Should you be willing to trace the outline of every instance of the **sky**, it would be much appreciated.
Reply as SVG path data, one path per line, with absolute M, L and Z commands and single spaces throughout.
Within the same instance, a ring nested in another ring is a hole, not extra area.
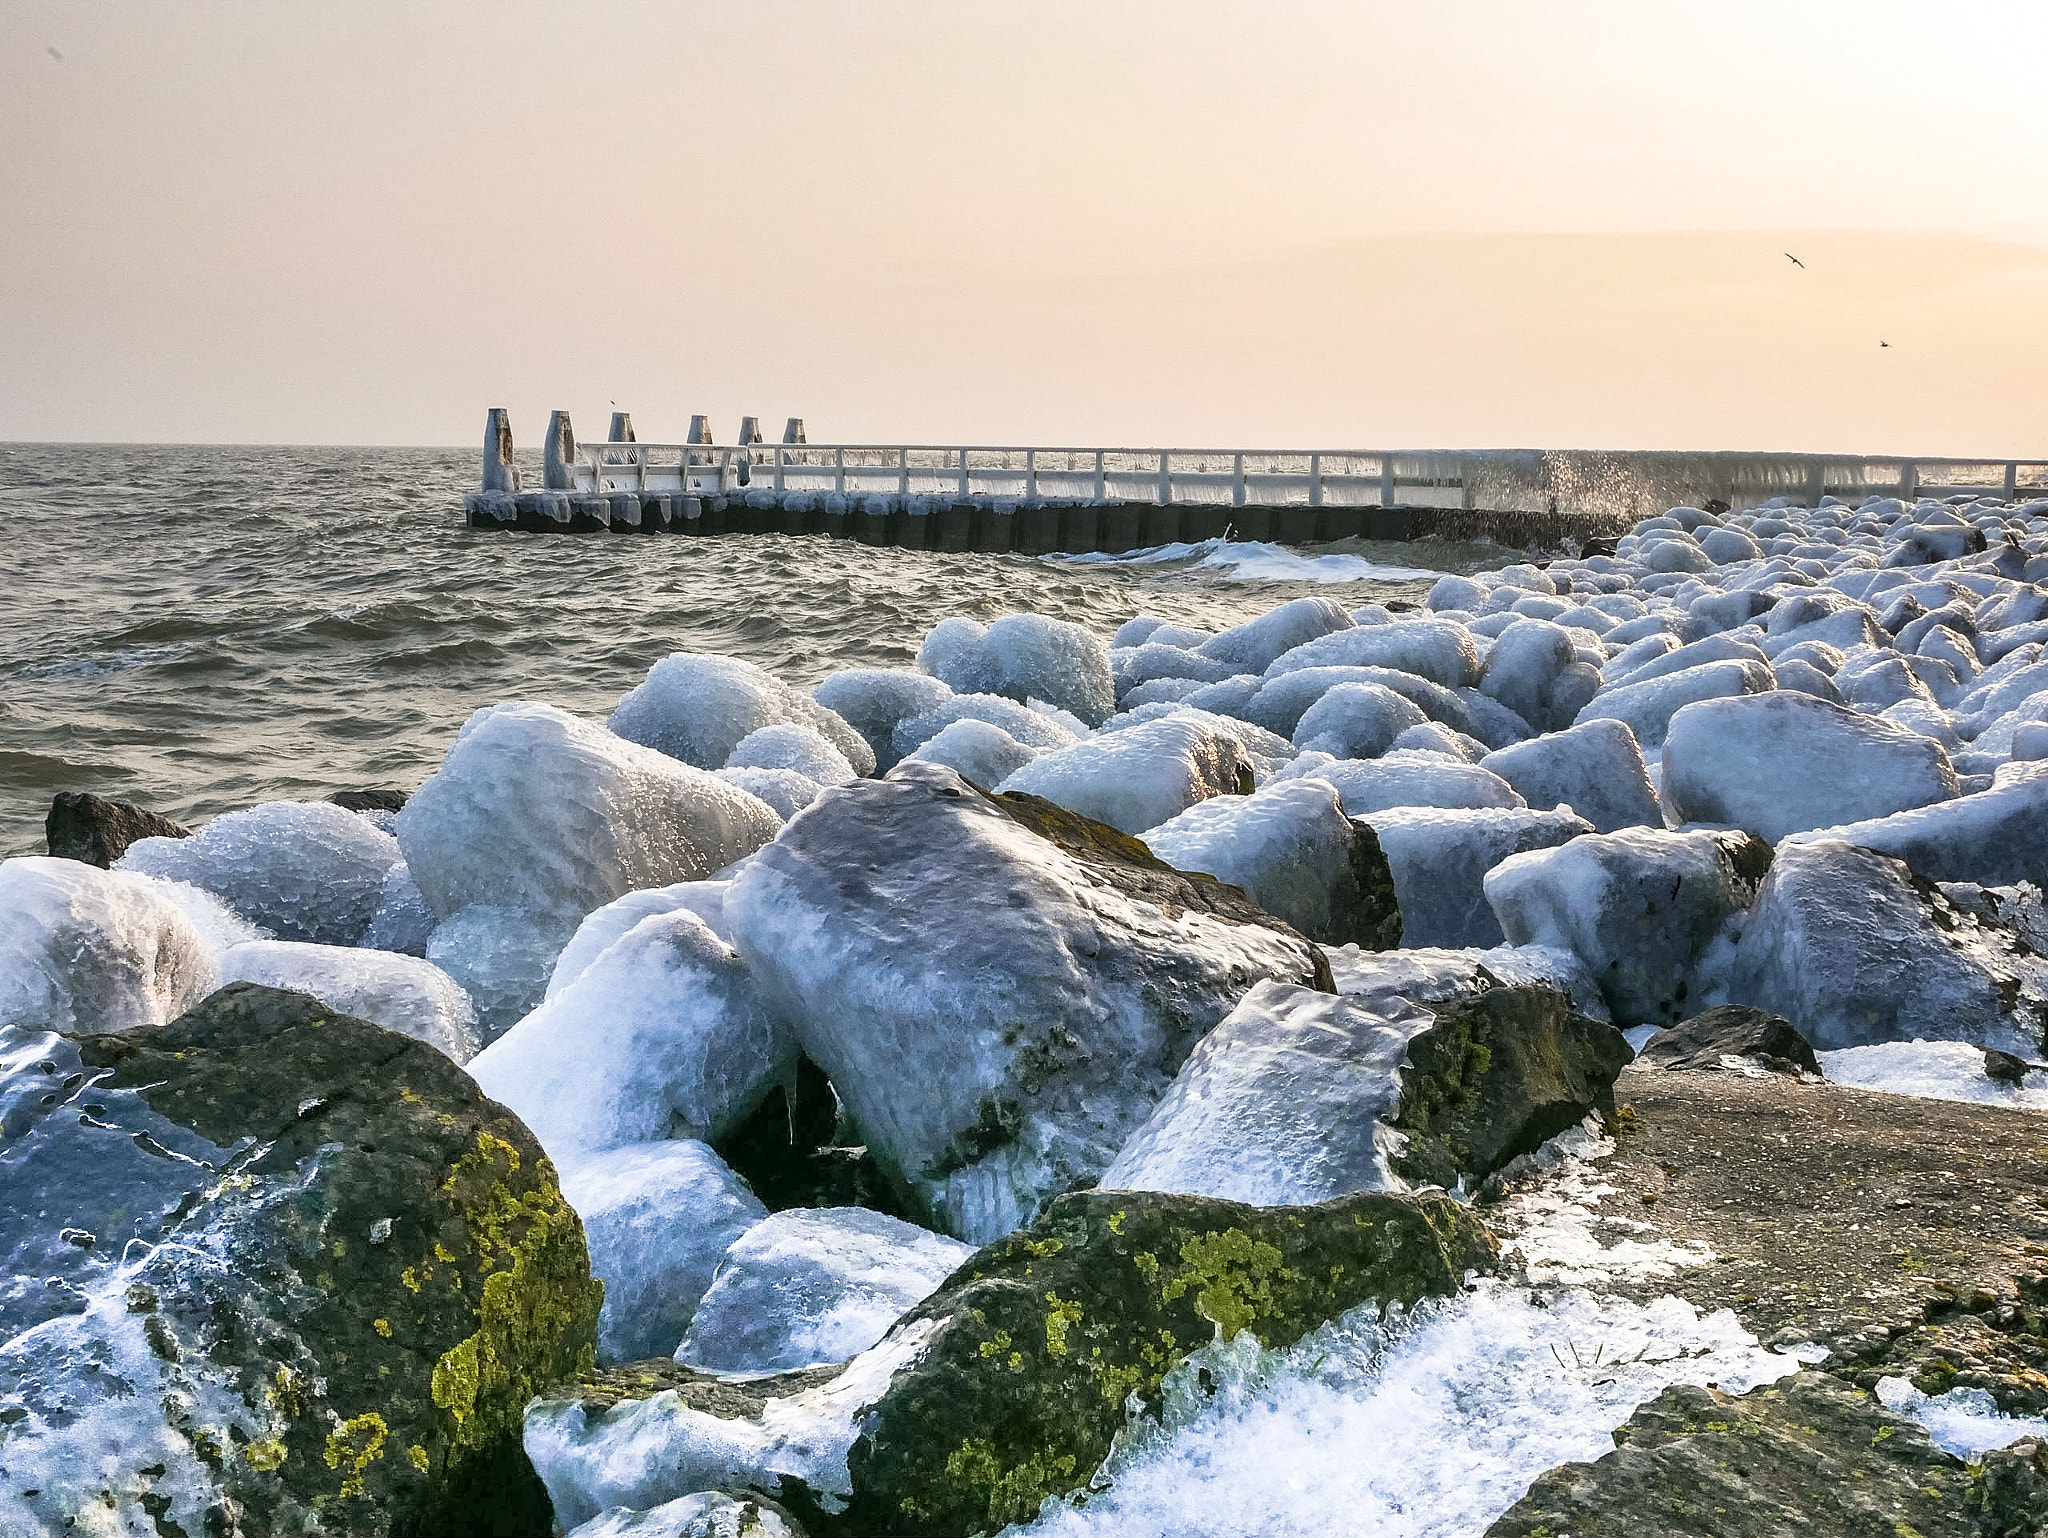
M 1686 5 L 1625 0 L 1087 0 L 754 0 L 750 3 L 310 5 L 0 0 L 0 440 L 471 444 L 496 405 L 530 446 L 559 406 L 591 437 L 616 401 L 648 440 L 677 441 L 697 411 L 728 441 L 743 414 L 804 417 L 811 441 L 1099 446 L 1731 448 L 2048 457 L 2048 6 L 2036 1 L 1732 0 Z

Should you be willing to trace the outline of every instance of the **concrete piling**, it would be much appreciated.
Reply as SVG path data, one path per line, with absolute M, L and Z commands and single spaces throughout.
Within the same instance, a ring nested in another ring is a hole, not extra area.
M 519 475 L 513 456 L 513 441 L 508 409 L 492 408 L 487 415 L 483 455 L 481 490 L 486 493 L 516 493 L 520 488 Z

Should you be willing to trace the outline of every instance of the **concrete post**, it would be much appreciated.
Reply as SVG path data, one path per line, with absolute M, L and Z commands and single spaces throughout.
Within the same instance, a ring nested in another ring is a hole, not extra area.
M 708 423 L 708 415 L 696 414 L 692 416 L 686 442 L 690 444 L 710 444 L 713 440 Z
M 764 441 L 760 431 L 758 418 L 754 416 L 743 416 L 737 442 L 743 446 L 759 443 Z
M 629 412 L 615 410 L 611 416 L 607 441 L 614 443 L 630 443 L 636 440 Z
M 513 459 L 513 441 L 508 412 L 505 408 L 491 408 L 488 413 L 484 443 L 481 490 L 485 492 L 515 493 L 520 489 L 518 472 Z
M 792 417 L 787 420 L 782 442 L 787 445 L 800 445 L 806 442 L 803 418 Z
M 576 458 L 576 445 L 569 412 L 557 410 L 551 414 L 544 451 L 544 487 L 551 491 L 567 491 L 574 488 L 571 468 Z

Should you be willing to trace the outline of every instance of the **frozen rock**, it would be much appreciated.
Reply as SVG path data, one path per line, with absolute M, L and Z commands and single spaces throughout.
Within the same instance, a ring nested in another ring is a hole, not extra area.
M 1904 860 L 1919 875 L 1935 881 L 1967 881 L 1999 886 L 2024 881 L 2048 886 L 2048 763 L 2013 763 L 1998 770 L 1991 788 L 1889 816 L 1834 827 L 1825 834 Z
M 681 1339 L 727 1248 L 768 1214 L 764 1206 L 708 1145 L 692 1139 L 673 1139 L 612 1146 L 561 1168 L 561 1193 L 583 1222 L 592 1273 L 606 1284 L 598 1335 L 599 1354 L 606 1361 L 626 1361 L 671 1354 Z
M 1426 721 L 1424 713 L 1409 700 L 1382 685 L 1373 683 L 1340 683 L 1324 692 L 1304 711 L 1294 729 L 1297 744 L 1303 751 L 1325 752 L 1342 759 L 1368 759 L 1380 755 L 1403 732 Z
M 859 668 L 839 671 L 827 677 L 813 692 L 813 701 L 841 717 L 869 743 L 879 773 L 888 770 L 900 756 L 892 745 L 895 728 L 902 721 L 943 704 L 954 692 L 941 681 L 923 673 L 905 669 Z
M 1553 847 L 1592 830 L 1589 824 L 1569 810 L 1394 808 L 1367 815 L 1391 868 L 1403 920 L 1404 946 L 1485 947 L 1502 944 L 1504 935 L 1487 900 L 1483 883 L 1487 873 L 1512 854 Z
M 1168 716 L 1191 721 L 1236 741 L 1256 768 L 1266 768 L 1294 757 L 1296 749 L 1287 739 L 1244 720 L 1183 703 L 1176 702 L 1134 707 L 1111 718 L 1098 730 L 1105 733 L 1123 730 Z
M 1141 706 L 1163 703 L 1177 703 L 1187 699 L 1208 686 L 1199 680 L 1188 678 L 1158 678 L 1134 687 L 1118 696 L 1120 705 L 1125 711 Z
M 720 1373 L 786 1372 L 842 1362 L 879 1342 L 897 1320 L 934 1291 L 975 1252 L 973 1247 L 866 1208 L 793 1208 L 765 1218 L 729 1247 L 675 1355 L 679 1361 Z
M 1601 991 L 1583 961 L 1566 949 L 1539 946 L 1450 949 L 1428 947 L 1374 952 L 1349 946 L 1325 949 L 1337 990 L 1382 1009 L 1393 998 L 1431 1007 L 1476 995 L 1499 985 L 1542 985 L 1567 996 L 1575 1012 L 1611 1024 Z
M 712 771 L 713 777 L 759 799 L 784 820 L 805 808 L 824 787 L 823 783 L 793 769 L 785 768 L 728 767 Z
M 1425 722 L 1404 731 L 1393 740 L 1389 751 L 1408 750 L 1433 751 L 1470 762 L 1477 762 L 1489 750 L 1476 739 L 1462 735 L 1436 722 Z
M 1140 1189 L 1222 1197 L 1263 1207 L 1308 1205 L 1360 1190 L 1408 1190 L 1411 1179 L 1447 1184 L 1477 1180 L 1611 1101 L 1609 1087 L 1631 1053 L 1615 1028 L 1573 1015 L 1564 996 L 1545 988 L 1493 988 L 1430 1010 L 1393 997 L 1367 1003 L 1271 982 L 1258 985 L 1196 1048 L 1174 1083 L 1101 1178 L 1101 1190 Z
M 1779 688 L 1783 690 L 1791 690 L 1836 704 L 1844 703 L 1840 690 L 1833 683 L 1831 676 L 1803 659 L 1787 659 L 1781 657 L 1774 666 Z
M 214 894 L 242 916 L 285 939 L 344 946 L 357 945 L 381 901 L 385 876 L 400 860 L 398 843 L 366 819 L 325 802 L 273 802 L 218 817 L 190 838 L 145 838 L 132 845 L 114 868 L 191 884 Z
M 1261 673 L 1286 652 L 1329 633 L 1353 628 L 1354 622 L 1348 612 L 1332 599 L 1310 597 L 1295 600 L 1219 634 L 1198 646 L 1201 654 L 1247 672 Z
M 822 785 L 838 784 L 857 777 L 844 754 L 812 727 L 785 722 L 758 728 L 737 744 L 723 767 L 791 770 Z
M 431 907 L 445 919 L 477 904 L 528 912 L 554 930 L 557 950 L 583 915 L 629 891 L 711 876 L 775 836 L 783 820 L 761 800 L 708 774 L 549 706 L 514 701 L 472 715 L 438 769 L 399 813 L 398 840 L 412 874 Z
M 1102 641 L 1083 626 L 1034 614 L 1003 616 L 986 627 L 960 616 L 942 621 L 927 637 L 918 654 L 918 666 L 962 694 L 989 693 L 1021 701 L 1040 699 L 1071 713 L 1089 727 L 1097 726 L 1115 709 L 1115 689 L 1108 652 Z
M 1377 950 L 1400 942 L 1400 916 L 1387 863 L 1369 826 L 1348 819 L 1331 784 L 1322 778 L 1279 781 L 1249 796 L 1218 797 L 1199 804 L 1143 834 L 1153 854 L 1179 870 L 1205 873 L 1243 888 L 1257 904 L 1323 944 L 1361 943 Z
M 1042 750 L 1019 742 L 999 726 L 973 718 L 953 721 L 915 750 L 909 757 L 949 767 L 982 787 L 994 787 L 1039 756 Z
M 1748 696 L 1704 701 L 1684 707 L 1671 717 L 1662 762 L 1663 791 L 1678 821 L 1738 826 L 1774 843 L 1794 833 L 1880 817 L 1957 796 L 1955 769 L 1940 744 L 1912 731 L 1800 693 L 1780 690 Z
M 1169 679 L 1205 683 L 1217 682 L 1234 674 L 1234 667 L 1186 648 L 1149 641 L 1141 646 L 1111 651 L 1110 656 L 1119 698 L 1127 698 L 1130 692 L 1150 682 Z
M 858 775 L 874 772 L 873 752 L 864 737 L 832 710 L 793 689 L 755 665 L 729 657 L 678 652 L 659 661 L 641 683 L 623 697 L 608 722 L 611 731 L 627 741 L 659 751 L 705 771 L 723 766 L 741 741 L 762 726 L 785 722 L 812 726 L 843 754 Z
M 948 1233 L 977 1243 L 1015 1228 L 1053 1192 L 1100 1173 L 1201 1036 L 1261 976 L 1308 983 L 1328 973 L 1311 942 L 1274 926 L 1231 888 L 1181 877 L 1135 845 L 1041 803 L 990 799 L 941 766 L 908 763 L 885 779 L 830 790 L 734 881 L 725 906 L 738 946 L 772 1003 L 791 1020 L 805 1054 L 826 1072 L 873 1156 Z
M 1416 619 L 1389 624 L 1360 625 L 1332 632 L 1287 651 L 1265 670 L 1265 677 L 1315 666 L 1380 666 L 1416 675 L 1449 689 L 1475 684 L 1479 676 L 1478 652 L 1470 632 L 1463 626 L 1448 620 Z
M 1305 751 L 1275 776 L 1275 783 L 1311 776 L 1335 785 L 1347 815 L 1357 817 L 1394 807 L 1476 808 L 1525 806 L 1523 798 L 1499 776 L 1478 765 L 1445 758 L 1437 753 L 1392 749 L 1384 756 L 1369 760 L 1331 759 L 1325 752 Z
M 1601 672 L 1579 659 L 1571 634 L 1561 626 L 1541 619 L 1522 619 L 1511 624 L 1495 638 L 1478 685 L 1483 694 L 1505 706 L 1538 731 L 1567 727 L 1601 687 Z
M 541 1001 L 559 953 L 569 935 L 568 923 L 541 919 L 521 910 L 474 904 L 438 924 L 428 939 L 425 959 L 449 975 L 470 999 L 483 1042 L 494 1040 Z
M 1250 792 L 1253 770 L 1236 738 L 1190 717 L 1175 714 L 1045 753 L 1001 782 L 1000 790 L 1035 794 L 1129 834 L 1136 834 L 1167 821 L 1192 805 L 1215 796 Z
M 388 952 L 281 941 L 259 940 L 236 945 L 221 958 L 220 983 L 243 982 L 309 995 L 336 1012 L 366 1020 L 437 1047 L 457 1063 L 467 1063 L 478 1049 L 478 1033 L 470 1000 L 445 972 L 423 960 Z
M 744 1119 L 795 1066 L 796 1049 L 787 1031 L 766 1006 L 739 956 L 694 913 L 680 907 L 646 916 L 604 950 L 571 982 L 478 1055 L 469 1071 L 486 1092 L 518 1113 L 557 1162 L 566 1163 L 586 1152 L 673 1136 L 714 1139 Z
M 707 879 L 629 893 L 586 916 L 558 957 L 548 983 L 546 997 L 551 999 L 575 981 L 603 952 L 647 917 L 684 909 L 698 916 L 718 937 L 730 943 L 723 916 L 723 901 L 728 882 Z
M 1511 944 L 1565 947 L 1580 957 L 1598 980 L 1611 1013 L 1618 1024 L 1673 1023 L 1701 1002 L 1697 969 L 1728 918 L 1751 905 L 1771 856 L 1768 847 L 1742 833 L 1680 832 L 1634 828 L 1575 840 L 1559 848 L 1527 853 L 1504 861 L 1485 879 L 1485 894 Z
M 205 936 L 160 883 L 143 876 L 62 858 L 24 857 L 0 862 L 0 1025 L 95 1034 L 161 1026 L 213 990 L 218 980 L 218 961 Z
M 1000 696 L 988 694 L 970 694 L 953 697 L 916 716 L 907 717 L 896 726 L 893 742 L 898 761 L 916 750 L 950 724 L 960 720 L 979 720 L 999 727 L 1016 740 L 1045 752 L 1069 746 L 1079 740 L 1079 735 L 1048 716 Z
M 1567 805 L 1603 833 L 1634 825 L 1660 826 L 1663 819 L 1645 762 L 1632 730 L 1623 721 L 1591 720 L 1563 731 L 1511 745 L 1485 756 L 1480 766 L 1501 777 L 1532 807 L 1544 810 Z
M 1638 682 L 1632 681 L 1602 690 L 1577 715 L 1574 725 L 1605 718 L 1627 723 L 1641 747 L 1661 748 L 1670 718 L 1685 706 L 1701 700 L 1762 693 L 1775 687 L 1775 678 L 1767 664 L 1744 660 L 1728 660 L 1696 666 Z
M 606 1509 L 570 1530 L 563 1538 L 794 1538 L 798 1531 L 788 1523 L 778 1507 L 758 1496 L 735 1497 L 716 1490 L 683 1495 L 643 1511 L 621 1506 Z
M 410 874 L 409 866 L 402 860 L 386 873 L 378 905 L 365 929 L 360 943 L 365 947 L 422 958 L 438 921 Z
M 1728 967 L 1726 987 L 1729 1000 L 1782 1014 L 1821 1051 L 1915 1039 L 1960 1040 L 2031 1056 L 2039 1054 L 2048 1022 L 2048 967 L 2008 930 L 1966 913 L 1900 861 L 1832 837 L 1808 836 L 1781 845 Z

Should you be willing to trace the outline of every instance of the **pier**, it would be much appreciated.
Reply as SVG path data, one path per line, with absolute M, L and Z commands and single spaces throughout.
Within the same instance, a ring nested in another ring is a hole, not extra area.
M 801 419 L 789 419 L 779 443 L 763 442 L 757 419 L 744 418 L 736 442 L 717 444 L 700 415 L 682 443 L 639 442 L 627 413 L 614 413 L 604 442 L 577 442 L 567 412 L 554 412 L 544 445 L 541 488 L 523 486 L 507 413 L 495 408 L 487 419 L 480 490 L 464 499 L 471 527 L 528 532 L 823 536 L 912 549 L 1025 554 L 1116 552 L 1221 538 L 1300 545 L 1344 540 L 1486 539 L 1521 548 L 1552 547 L 1620 534 L 1639 518 L 1679 505 L 1746 507 L 1785 497 L 1810 505 L 1825 497 L 2048 498 L 2048 462 L 1794 454 L 1514 450 L 1284 450 L 809 443 Z

